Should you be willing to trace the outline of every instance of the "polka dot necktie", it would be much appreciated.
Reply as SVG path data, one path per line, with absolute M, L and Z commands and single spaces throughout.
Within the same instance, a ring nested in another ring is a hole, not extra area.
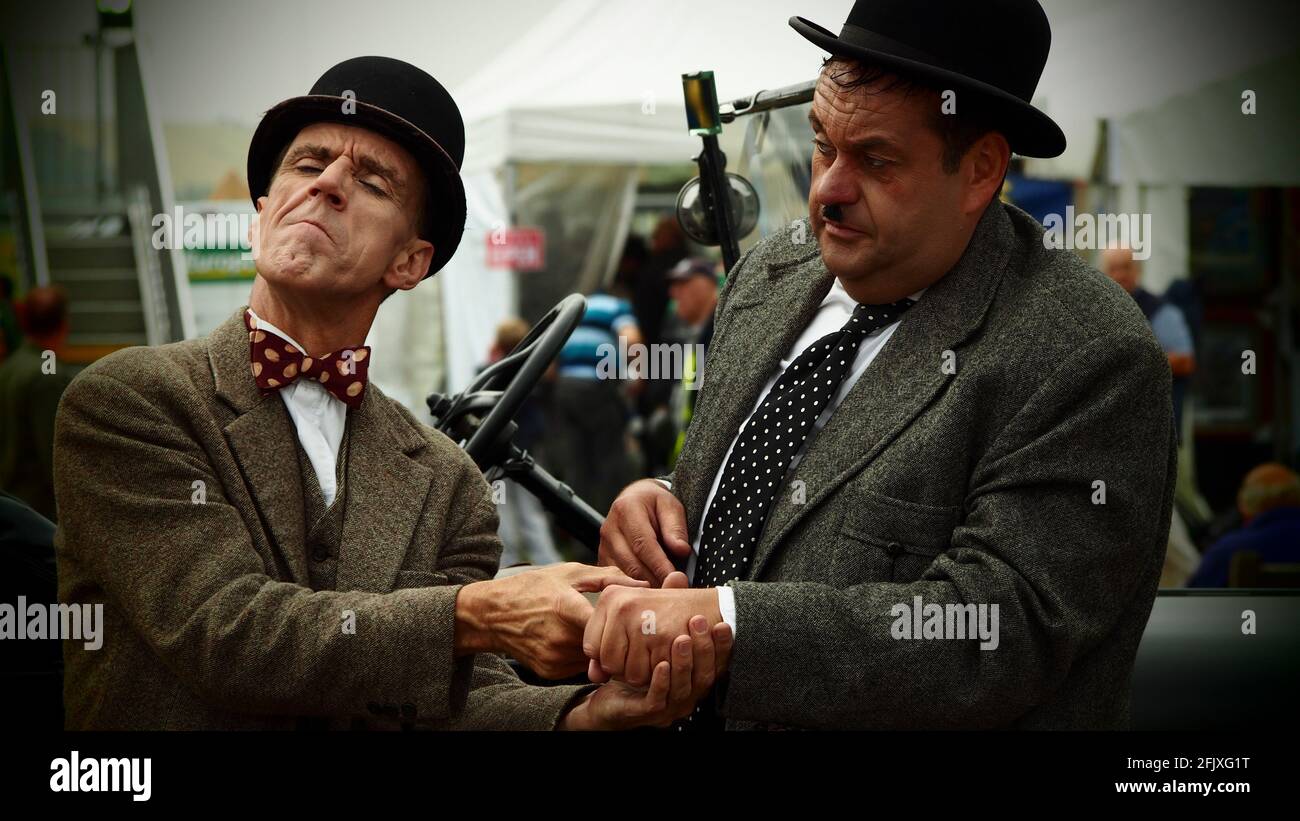
M 915 301 L 906 298 L 886 305 L 859 304 L 844 327 L 815 341 L 797 357 L 774 384 L 738 435 L 704 522 L 692 587 L 717 587 L 744 576 L 754 556 L 767 516 L 790 464 L 851 369 L 862 339 L 897 320 Z M 677 726 L 689 730 L 723 729 L 711 698 L 704 698 L 689 719 Z
M 337 398 L 350 407 L 358 407 L 363 400 L 367 379 L 370 347 L 364 346 L 343 348 L 320 357 L 312 357 L 305 354 L 290 342 L 272 331 L 259 329 L 256 317 L 246 310 L 244 317 L 245 325 L 249 332 L 251 371 L 258 386 L 264 394 L 282 388 L 300 378 L 316 381 Z

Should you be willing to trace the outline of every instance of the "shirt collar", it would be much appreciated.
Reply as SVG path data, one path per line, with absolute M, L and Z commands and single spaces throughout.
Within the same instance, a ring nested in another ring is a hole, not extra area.
M 275 334 L 281 337 L 296 347 L 303 355 L 308 355 L 304 347 L 286 333 L 268 321 L 260 318 L 251 307 L 247 309 L 257 323 L 257 327 Z
M 847 293 L 838 277 L 834 277 L 830 293 L 830 298 L 835 301 L 841 302 L 847 307 L 852 308 L 859 304 L 851 298 Z M 922 288 L 915 292 L 909 294 L 907 298 L 918 301 L 928 288 L 928 286 Z

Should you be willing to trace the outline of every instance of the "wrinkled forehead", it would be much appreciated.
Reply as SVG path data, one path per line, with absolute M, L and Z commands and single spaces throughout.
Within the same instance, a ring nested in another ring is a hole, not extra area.
M 862 84 L 856 83 L 857 67 L 848 68 L 831 63 L 822 70 L 815 87 L 809 118 L 813 128 L 851 132 L 885 128 L 905 131 L 926 125 L 930 108 L 938 105 L 939 94 L 930 89 L 902 82 L 897 76 L 888 74 L 876 77 Z

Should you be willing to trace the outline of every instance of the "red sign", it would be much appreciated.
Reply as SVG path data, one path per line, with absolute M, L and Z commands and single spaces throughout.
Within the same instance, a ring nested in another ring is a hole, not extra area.
M 545 233 L 542 229 L 533 227 L 512 227 L 493 230 L 487 234 L 486 265 L 490 268 L 503 268 L 518 271 L 535 271 L 545 268 Z

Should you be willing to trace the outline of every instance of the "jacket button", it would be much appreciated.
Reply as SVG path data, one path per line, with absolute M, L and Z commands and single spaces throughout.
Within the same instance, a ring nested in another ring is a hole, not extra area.
M 318 562 L 324 562 L 330 558 L 330 554 L 327 548 L 324 545 L 318 544 L 313 547 L 312 554 L 313 559 Z
M 410 703 L 405 703 L 401 705 L 401 713 L 404 718 L 409 719 L 415 719 L 417 712 L 415 706 Z
M 896 541 L 889 541 L 886 546 L 886 551 L 891 555 L 896 556 L 903 552 L 902 545 Z

